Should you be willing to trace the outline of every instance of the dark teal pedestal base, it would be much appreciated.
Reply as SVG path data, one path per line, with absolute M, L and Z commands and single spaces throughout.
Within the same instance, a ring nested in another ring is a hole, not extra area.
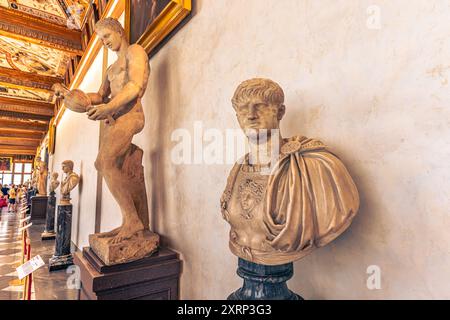
M 244 286 L 231 294 L 228 298 L 228 300 L 303 300 L 303 298 L 289 290 L 286 283 L 293 275 L 293 263 L 290 263 L 282 265 L 272 266 L 262 265 L 250 262 L 240 258 L 239 257 L 237 273 L 240 277 L 244 279 Z
M 57 225 L 55 247 L 55 253 L 49 261 L 49 271 L 53 271 L 57 270 L 64 269 L 73 264 L 73 258 L 71 252 L 71 234 L 72 212 L 72 205 L 58 205 Z

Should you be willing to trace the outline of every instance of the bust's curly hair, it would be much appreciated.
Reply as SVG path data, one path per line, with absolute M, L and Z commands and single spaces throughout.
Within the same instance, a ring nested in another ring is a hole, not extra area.
M 285 97 L 282 88 L 275 82 L 269 79 L 259 78 L 255 78 L 253 79 L 247 80 L 241 83 L 236 90 L 232 99 L 232 103 L 234 108 L 245 102 L 252 97 L 260 97 L 264 101 L 268 103 L 272 103 L 276 105 L 283 105 Z
M 264 192 L 264 186 L 258 183 L 253 181 L 250 179 L 246 179 L 238 188 L 239 193 L 238 195 L 239 199 L 241 195 L 245 192 L 247 192 L 253 195 L 258 202 L 263 198 Z
M 125 37 L 125 31 L 124 29 L 118 20 L 110 17 L 102 19 L 100 21 L 96 23 L 94 28 L 96 32 L 101 29 L 102 29 L 106 28 L 119 33 L 122 37 Z
M 74 162 L 71 160 L 66 160 L 62 162 L 62 165 L 64 165 L 70 168 L 70 170 L 73 170 L 74 166 Z

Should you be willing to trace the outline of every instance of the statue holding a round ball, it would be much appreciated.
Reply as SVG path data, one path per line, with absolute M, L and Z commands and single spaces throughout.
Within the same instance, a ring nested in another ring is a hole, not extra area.
M 105 47 L 117 53 L 117 60 L 107 69 L 106 74 L 98 91 L 94 93 L 85 93 L 80 90 L 74 90 L 70 91 L 62 85 L 55 85 L 54 89 L 57 96 L 64 98 L 65 106 L 72 111 L 86 113 L 89 120 L 102 122 L 103 127 L 100 131 L 100 149 L 94 165 L 105 180 L 122 213 L 122 226 L 108 232 L 90 235 L 89 242 L 92 250 L 108 265 L 128 262 L 142 258 L 156 251 L 159 244 L 159 236 L 149 230 L 149 222 L 147 200 L 142 163 L 143 151 L 132 143 L 133 136 L 143 130 L 145 122 L 144 111 L 141 101 L 146 89 L 150 71 L 148 56 L 143 47 L 136 44 L 130 45 L 125 34 L 125 30 L 117 20 L 112 18 L 106 18 L 99 21 L 95 26 L 95 31 Z

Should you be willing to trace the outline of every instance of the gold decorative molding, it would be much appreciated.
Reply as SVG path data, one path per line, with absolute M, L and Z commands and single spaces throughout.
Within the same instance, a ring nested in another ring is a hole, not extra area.
M 53 155 L 55 150 L 55 146 L 56 132 L 55 118 L 52 118 L 49 125 L 48 138 L 48 148 L 49 154 Z
M 24 40 L 76 54 L 82 54 L 81 31 L 69 29 L 67 27 L 58 25 L 19 11 L 0 7 L 0 34 L 16 39 Z
M 0 110 L 14 112 L 31 114 L 38 115 L 42 115 L 48 117 L 53 116 L 54 112 L 54 107 L 51 103 L 35 101 L 15 98 L 8 98 L 0 96 Z
M 29 121 L 22 121 L 8 117 L 0 117 L 0 128 L 3 129 L 12 129 L 22 131 L 27 131 L 40 132 L 44 133 L 46 132 L 48 127 L 48 123 L 44 123 Z
M 0 106 L 0 117 L 4 117 L 22 119 L 38 120 L 43 121 L 48 121 L 50 120 L 50 116 L 46 116 L 34 114 L 30 114 L 18 112 L 8 111 L 10 110 L 4 110 Z
M 30 132 L 26 131 L 22 132 L 17 132 L 13 130 L 8 129 L 0 128 L 0 137 L 12 137 L 28 139 L 41 140 L 43 135 L 42 132 Z
M 192 0 L 172 0 L 164 9 L 161 13 L 138 40 L 137 43 L 144 47 L 147 53 L 149 54 L 192 12 Z M 125 26 L 126 34 L 130 37 L 131 0 L 126 0 L 126 9 Z
M 0 67 L 0 83 L 7 83 L 11 84 L 25 88 L 32 88 L 44 90 L 51 90 L 51 88 L 54 83 L 60 82 L 63 80 L 60 78 L 40 75 L 18 70 L 2 67 Z
M 28 147 L 36 147 L 40 144 L 40 139 L 30 139 L 14 137 L 1 137 L 0 135 L 0 145 L 6 145 L 19 146 L 17 145 Z
M 9 145 L 0 144 L 0 154 L 5 155 L 35 155 L 36 151 L 36 147 L 32 146 Z

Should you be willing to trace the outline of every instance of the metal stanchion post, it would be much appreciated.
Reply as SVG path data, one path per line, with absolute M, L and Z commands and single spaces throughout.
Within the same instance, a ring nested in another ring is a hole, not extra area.
M 25 277 L 24 285 L 23 289 L 24 288 L 23 300 L 31 300 L 32 277 L 32 273 L 31 273 Z M 27 235 L 26 242 L 26 260 L 25 262 L 29 261 L 31 258 L 31 245 L 29 237 Z

